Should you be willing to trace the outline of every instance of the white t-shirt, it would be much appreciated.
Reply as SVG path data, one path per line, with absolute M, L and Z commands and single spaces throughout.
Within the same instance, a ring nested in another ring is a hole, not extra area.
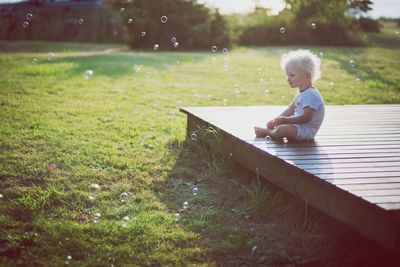
M 314 138 L 322 123 L 324 118 L 325 110 L 323 99 L 319 92 L 315 88 L 311 87 L 302 92 L 298 91 L 294 99 L 295 106 L 294 117 L 300 116 L 304 114 L 304 108 L 309 107 L 314 110 L 311 120 L 308 122 L 300 125 L 304 128 L 306 128 L 309 133 L 307 138 Z

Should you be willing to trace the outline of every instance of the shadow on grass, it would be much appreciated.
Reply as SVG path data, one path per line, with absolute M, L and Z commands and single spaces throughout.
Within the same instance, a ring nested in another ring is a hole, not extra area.
M 385 90 L 390 88 L 394 89 L 398 88 L 398 79 L 390 79 L 386 73 L 383 64 L 385 63 L 379 63 L 378 58 L 376 64 L 364 64 L 363 59 L 365 55 L 365 51 L 361 48 L 349 48 L 347 49 L 343 49 L 340 54 L 336 52 L 332 53 L 328 53 L 330 52 L 324 54 L 324 59 L 329 59 L 337 62 L 340 68 L 349 74 L 360 79 L 360 82 L 367 82 L 369 87 L 373 87 L 375 89 Z
M 14 41 L 16 40 L 8 41 L 2 40 L 0 43 L 0 52 L 7 53 L 38 53 L 61 52 L 71 52 L 94 51 L 103 51 L 109 49 L 126 49 L 123 45 L 117 44 L 86 43 L 70 42 L 62 42 L 40 41 Z
M 199 262 L 211 262 L 219 266 L 295 266 L 299 265 L 316 266 L 372 266 L 385 264 L 389 266 L 396 264 L 395 255 L 383 249 L 346 227 L 285 192 L 253 173 L 241 167 L 223 154 L 218 143 L 208 145 L 200 139 L 192 140 L 188 137 L 183 143 L 173 142 L 168 144 L 169 152 L 177 156 L 176 162 L 165 182 L 156 188 L 160 198 L 172 213 L 178 213 L 177 223 L 187 230 L 198 234 L 205 253 L 204 258 L 194 259 Z M 183 207 L 185 201 L 189 207 Z M 194 188 L 197 195 L 193 194 Z
M 60 58 L 53 62 L 54 64 L 63 63 L 71 63 L 77 65 L 64 74 L 69 77 L 79 76 L 87 70 L 89 69 L 93 70 L 96 76 L 104 76 L 112 78 L 119 78 L 127 75 L 146 74 L 146 68 L 153 68 L 158 70 L 162 70 L 173 66 L 177 66 L 189 62 L 200 61 L 207 57 L 207 53 L 192 53 L 156 52 L 121 52 L 115 53 L 82 54 L 69 56 L 67 55 Z M 157 53 L 156 57 L 154 53 Z

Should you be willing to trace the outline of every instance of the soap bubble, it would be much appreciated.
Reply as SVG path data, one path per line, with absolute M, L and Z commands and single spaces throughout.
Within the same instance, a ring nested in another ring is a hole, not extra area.
M 37 63 L 37 59 L 35 58 L 32 59 L 32 64 L 36 64 Z
M 311 23 L 311 26 L 314 31 L 317 27 L 316 23 Z
M 174 48 L 177 48 L 179 45 L 179 43 L 177 42 L 174 43 Z
M 90 189 L 95 190 L 100 190 L 100 185 L 95 183 L 90 185 Z
M 54 58 L 55 54 L 50 52 L 49 54 L 48 52 L 48 59 L 47 57 L 48 61 L 52 61 Z
M 145 37 L 146 33 L 144 30 L 142 33 L 141 31 L 141 36 L 144 37 Z
M 141 69 L 141 67 L 139 65 L 135 64 L 133 65 L 133 69 L 135 72 L 139 72 Z
M 211 47 L 211 51 L 214 53 L 217 52 L 218 49 L 217 46 L 216 47 L 215 45 Z
M 254 245 L 251 250 L 252 257 L 253 256 L 255 256 L 258 251 L 258 249 L 257 245 Z
M 237 82 L 234 86 L 234 91 L 236 96 L 239 96 L 241 94 L 240 89 L 239 83 L 238 85 Z
M 227 48 L 223 48 L 222 52 L 225 54 L 227 54 L 229 50 Z
M 356 62 L 354 60 L 350 60 L 349 63 L 351 67 L 355 67 L 356 66 Z
M 160 19 L 160 20 L 162 23 L 166 23 L 168 19 L 167 16 L 162 16 Z
M 94 74 L 93 70 L 87 69 L 89 70 L 86 70 L 84 74 L 85 78 L 86 79 L 90 79 L 93 75 Z
M 129 18 L 128 21 L 129 24 L 133 23 L 133 18 Z
M 180 217 L 180 213 L 175 213 L 175 219 L 173 220 L 178 221 L 179 221 Z
M 29 22 L 32 18 L 34 16 L 30 13 L 29 12 L 26 16 L 26 18 Z
M 282 27 L 281 26 L 280 31 L 282 34 L 286 32 L 286 31 L 285 27 Z
M 195 186 L 192 190 L 193 195 L 196 196 L 197 196 L 198 192 L 198 188 L 196 187 Z
M 159 44 L 154 44 L 153 49 L 154 51 L 155 49 L 155 51 L 159 49 Z
M 269 142 L 270 141 L 272 140 L 271 136 L 267 135 L 266 137 L 265 135 L 265 140 Z
M 189 204 L 186 200 L 183 204 L 183 209 L 187 209 L 189 206 Z
M 176 37 L 172 37 L 171 40 L 172 43 L 175 43 L 177 41 Z
M 120 12 L 123 13 L 125 10 L 125 8 L 120 8 Z
M 79 18 L 78 23 L 82 25 L 84 22 L 84 20 L 82 19 L 80 19 Z
M 192 133 L 190 137 L 193 141 L 197 141 L 197 137 L 196 133 Z
M 22 27 L 25 28 L 29 27 L 29 22 L 25 21 L 24 23 L 23 21 Z

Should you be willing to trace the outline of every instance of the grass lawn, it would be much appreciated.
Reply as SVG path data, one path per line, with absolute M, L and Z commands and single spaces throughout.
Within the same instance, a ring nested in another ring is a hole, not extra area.
M 185 139 L 186 117 L 177 110 L 181 106 L 258 105 L 287 105 L 295 93 L 288 87 L 279 65 L 281 54 L 298 47 L 236 48 L 225 55 L 220 52 L 162 52 L 132 52 L 121 46 L 109 45 L 10 42 L 0 42 L 0 73 L 0 266 L 97 266 L 232 265 L 293 265 L 321 264 L 333 266 L 378 264 L 392 259 L 393 255 L 310 207 L 305 214 L 305 204 L 244 170 L 216 151 L 208 151 L 190 138 Z M 400 103 L 400 40 L 393 29 L 393 35 L 385 31 L 380 39 L 375 36 L 370 47 L 354 48 L 312 47 L 313 51 L 322 57 L 322 78 L 317 85 L 327 104 L 378 104 Z M 193 194 L 193 188 L 198 188 L 198 195 Z M 189 208 L 182 208 L 186 200 Z

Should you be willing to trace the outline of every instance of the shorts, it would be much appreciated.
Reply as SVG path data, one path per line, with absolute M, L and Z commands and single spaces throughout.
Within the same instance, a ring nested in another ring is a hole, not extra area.
M 293 124 L 297 129 L 297 133 L 296 140 L 302 141 L 303 140 L 313 140 L 315 136 L 315 130 L 311 128 L 301 124 Z

